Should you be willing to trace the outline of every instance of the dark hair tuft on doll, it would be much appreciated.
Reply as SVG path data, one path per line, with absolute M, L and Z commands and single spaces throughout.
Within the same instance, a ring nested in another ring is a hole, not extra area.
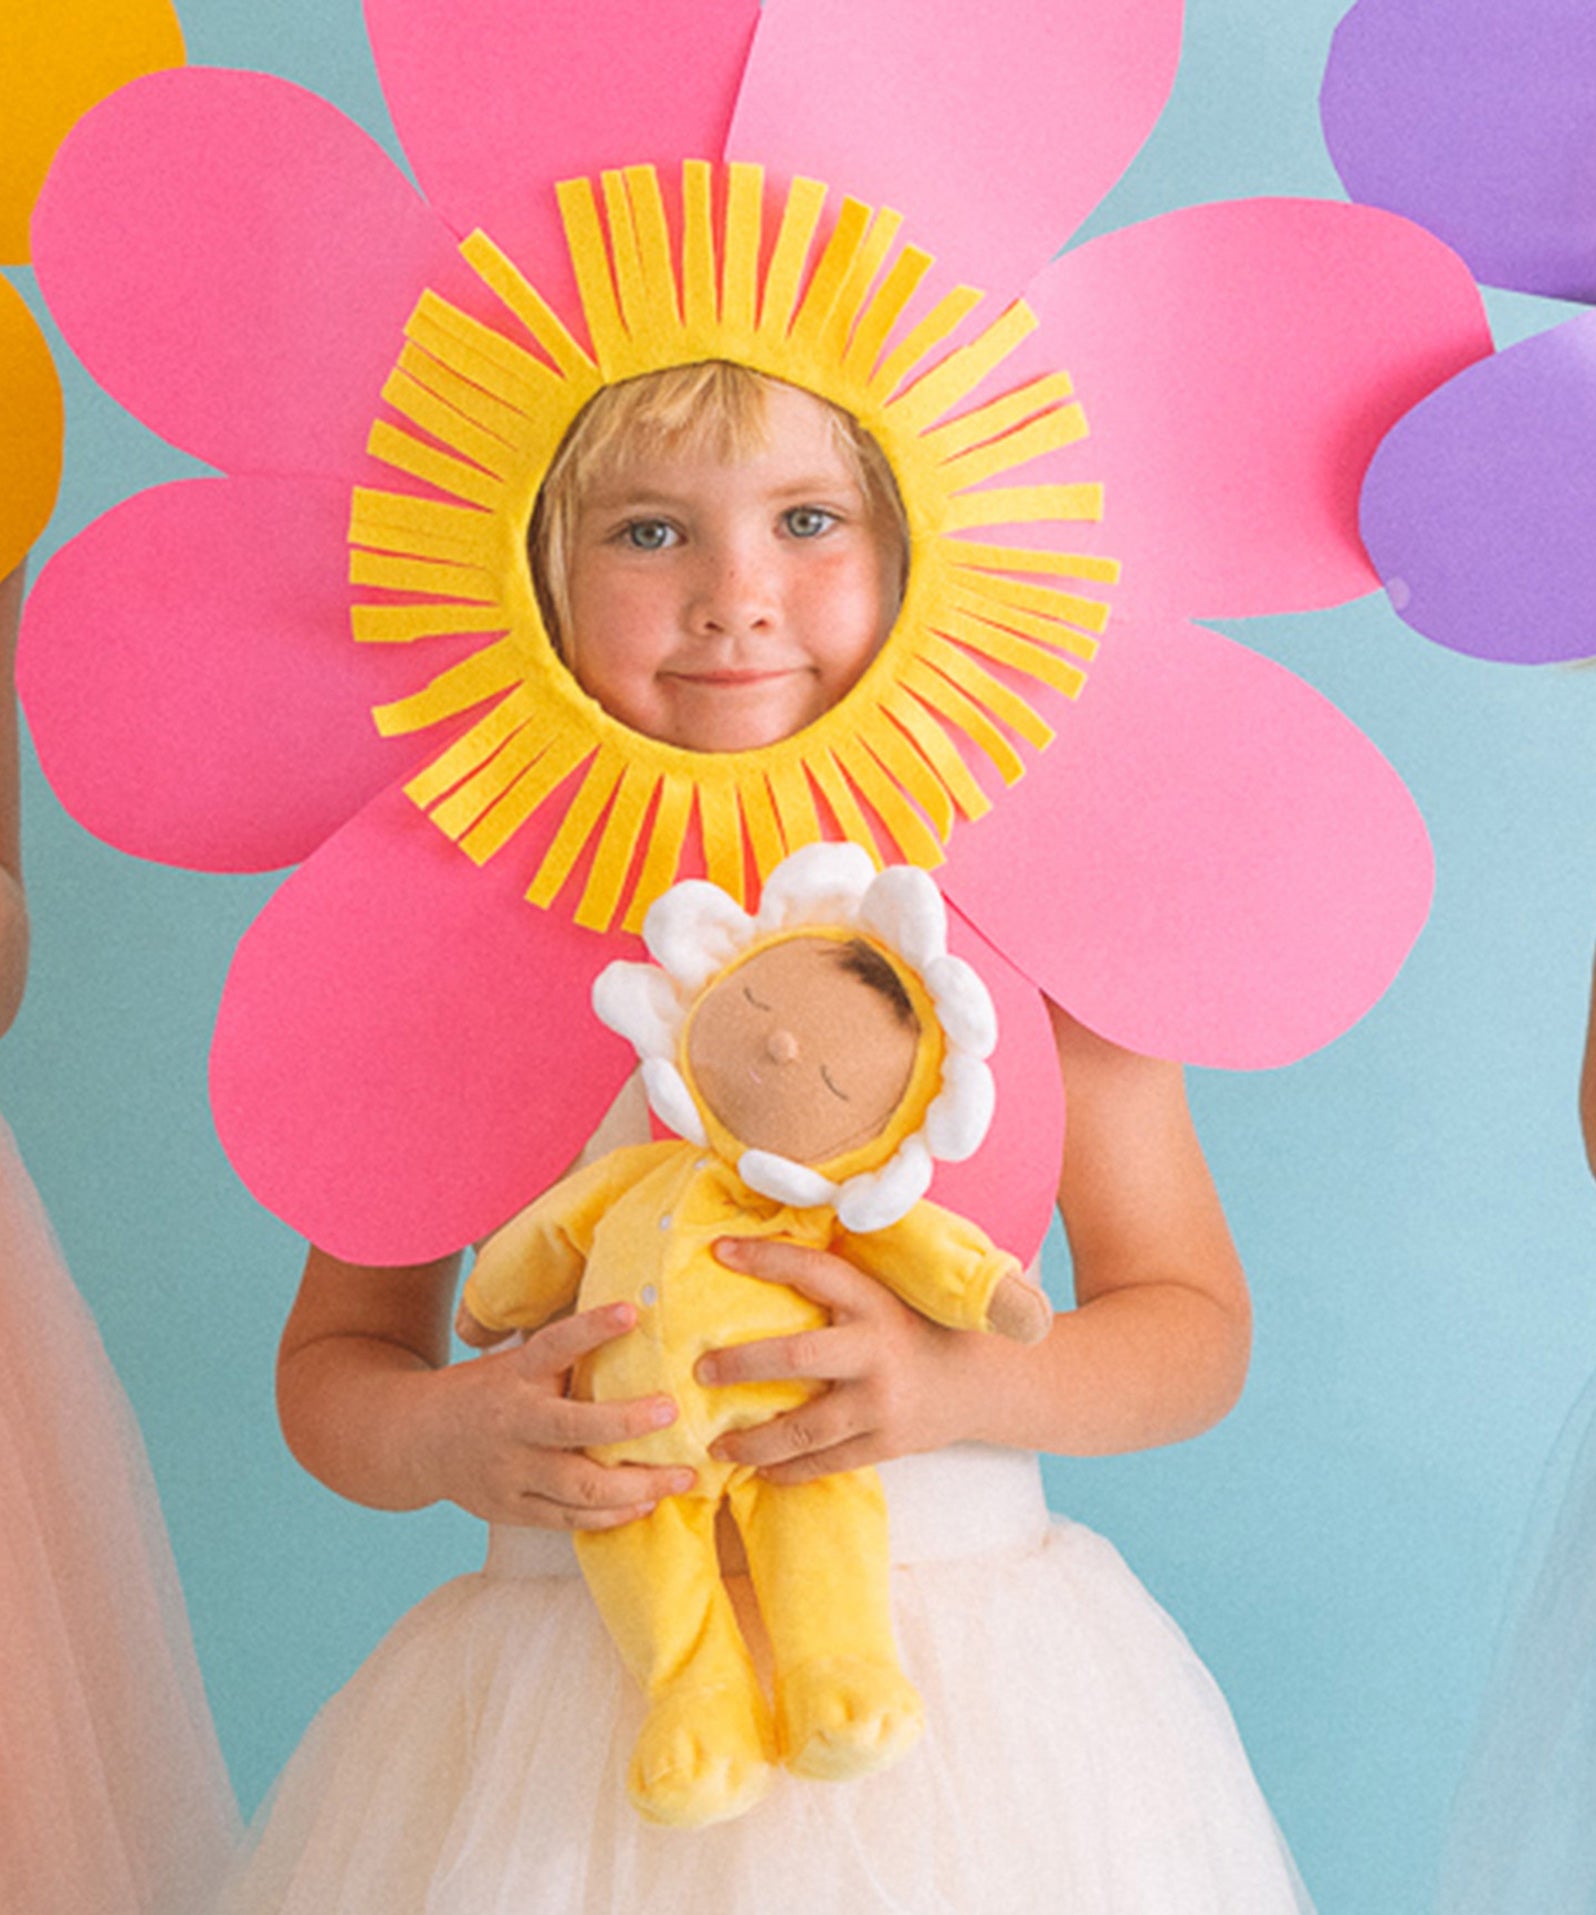
M 838 961 L 841 967 L 890 1002 L 900 1022 L 918 1031 L 919 1020 L 903 982 L 890 962 L 865 940 L 854 938 L 838 947 Z

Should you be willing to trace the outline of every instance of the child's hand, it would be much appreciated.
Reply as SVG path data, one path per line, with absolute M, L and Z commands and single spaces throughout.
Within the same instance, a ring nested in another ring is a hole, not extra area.
M 967 1397 L 970 1344 L 986 1340 L 933 1324 L 900 1301 L 887 1287 L 832 1253 L 767 1239 L 725 1239 L 715 1247 L 721 1261 L 743 1273 L 789 1286 L 829 1310 L 829 1327 L 722 1348 L 699 1360 L 697 1380 L 713 1386 L 798 1377 L 828 1386 L 797 1410 L 717 1440 L 712 1453 L 758 1469 L 773 1483 L 793 1484 L 942 1446 L 971 1434 Z
M 621 1304 L 581 1313 L 543 1328 L 522 1345 L 436 1372 L 436 1395 L 428 1421 L 432 1465 L 440 1494 L 486 1521 L 572 1530 L 610 1529 L 647 1514 L 661 1498 L 689 1489 L 695 1479 L 691 1470 L 599 1463 L 582 1453 L 585 1449 L 651 1433 L 675 1421 L 676 1407 L 665 1397 L 599 1404 L 571 1399 L 566 1393 L 571 1368 L 578 1359 L 632 1329 L 636 1319 L 631 1305 Z

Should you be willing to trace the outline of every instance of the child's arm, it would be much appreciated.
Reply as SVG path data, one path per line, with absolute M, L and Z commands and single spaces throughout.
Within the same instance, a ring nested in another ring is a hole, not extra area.
M 795 1339 L 776 1339 L 715 1352 L 700 1373 L 715 1384 L 791 1375 L 828 1381 L 832 1387 L 789 1416 L 723 1438 L 716 1448 L 737 1462 L 765 1468 L 775 1481 L 797 1481 L 966 1438 L 1070 1454 L 1110 1453 L 1168 1443 L 1196 1434 L 1221 1418 L 1240 1394 L 1250 1351 L 1250 1312 L 1244 1276 L 1189 1115 L 1180 1067 L 1125 1052 L 1055 1011 L 1055 1037 L 1069 1104 L 1069 1137 L 1058 1195 L 1075 1262 L 1077 1309 L 1058 1314 L 1045 1341 L 1031 1348 L 932 1326 L 840 1259 L 778 1243 L 728 1245 L 724 1256 L 737 1267 L 800 1288 L 832 1311 L 833 1327 Z
M 19 744 L 15 691 L 15 654 L 25 572 L 20 566 L 0 582 L 0 667 L 4 680 L 0 695 L 0 1034 L 9 1028 L 20 1007 L 28 968 L 29 924 L 21 871 Z
M 647 1512 L 660 1498 L 691 1486 L 691 1471 L 596 1463 L 580 1452 L 663 1427 L 675 1418 L 668 1398 L 596 1405 L 567 1399 L 565 1388 L 574 1361 L 632 1328 L 636 1313 L 626 1304 L 583 1313 L 551 1325 L 516 1349 L 450 1365 L 449 1324 L 458 1267 L 456 1258 L 398 1270 L 349 1265 L 313 1248 L 281 1344 L 277 1372 L 279 1413 L 285 1438 L 299 1462 L 332 1490 L 366 1506 L 405 1510 L 448 1499 L 488 1521 L 571 1529 L 610 1528 Z
M 1591 1010 L 1588 1023 L 1579 1094 L 1580 1121 L 1588 1164 L 1596 1175 L 1596 973 L 1593 973 Z

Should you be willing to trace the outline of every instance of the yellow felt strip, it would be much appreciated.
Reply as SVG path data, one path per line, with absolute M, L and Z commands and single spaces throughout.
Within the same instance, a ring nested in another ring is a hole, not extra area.
M 551 307 L 511 261 L 484 232 L 476 230 L 461 244 L 461 252 L 480 277 L 521 322 L 566 378 L 576 378 L 593 371 L 592 362 Z
M 896 347 L 885 358 L 870 379 L 869 392 L 877 399 L 885 400 L 911 371 L 955 330 L 960 323 L 982 303 L 984 295 L 976 289 L 959 285 L 940 300 Z
M 954 611 L 945 619 L 945 628 L 949 636 L 989 657 L 1051 685 L 1069 697 L 1075 697 L 1084 683 L 1085 674 L 1044 647 L 978 618 Z
M 922 434 L 923 444 L 943 461 L 1002 434 L 1073 396 L 1073 383 L 1067 373 L 1059 372 L 1040 377 Z
M 692 809 L 693 785 L 690 778 L 667 775 L 661 782 L 658 806 L 649 832 L 647 852 L 623 922 L 626 930 L 640 933 L 648 907 L 675 882 L 680 866 L 682 849 Z
M 396 369 L 385 383 L 381 396 L 390 406 L 436 440 L 503 480 L 513 470 L 517 459 L 511 447 L 464 416 L 401 369 Z
M 959 596 L 1001 605 L 1007 608 L 1023 608 L 1049 621 L 1074 624 L 1100 636 L 1106 630 L 1111 610 L 1106 602 L 1027 581 L 1013 579 L 955 565 L 951 572 Z M 1082 656 L 1095 655 L 1095 647 Z M 1048 642 L 1065 643 L 1060 638 Z
M 625 761 L 617 754 L 602 748 L 586 773 L 582 785 L 571 802 L 526 894 L 527 900 L 545 909 L 552 903 L 567 880 L 622 775 Z
M 624 353 L 625 337 L 606 247 L 590 180 L 580 178 L 558 183 L 556 192 L 586 321 L 601 368 Z
M 899 685 L 886 703 L 891 717 L 907 731 L 914 744 L 929 761 L 965 819 L 975 819 L 991 808 L 991 802 L 942 725 L 930 710 L 904 686 Z
M 682 171 L 683 240 L 682 244 L 683 318 L 689 330 L 712 327 L 717 319 L 713 209 L 713 172 L 707 161 L 685 160 Z
M 828 190 L 822 183 L 800 176 L 790 186 L 777 239 L 766 273 L 758 329 L 767 336 L 783 337 L 787 334 L 809 250 Z
M 627 765 L 605 823 L 588 880 L 574 915 L 576 923 L 588 929 L 607 930 L 613 922 L 646 816 L 658 782 L 658 772 L 634 762 Z
M 762 879 L 780 862 L 787 853 L 770 792 L 763 773 L 756 768 L 739 779 L 738 792 L 740 807 L 757 869 Z
M 872 210 L 862 202 L 850 197 L 844 200 L 831 234 L 812 275 L 792 327 L 793 339 L 811 341 L 818 337 L 829 318 L 865 237 Z
M 1024 762 L 1007 736 L 984 709 L 949 680 L 922 662 L 917 662 L 904 672 L 903 684 L 936 713 L 963 731 L 994 765 L 1006 784 L 1013 785 L 1024 774 Z
M 944 843 L 951 832 L 954 819 L 953 808 L 949 794 L 925 759 L 909 744 L 904 735 L 882 711 L 875 711 L 859 726 L 856 737 L 882 765 L 900 788 L 930 820 L 939 839 Z
M 1077 632 L 1054 617 L 1036 613 L 1019 606 L 1004 603 L 994 597 L 953 589 L 946 602 L 959 614 L 973 616 L 989 624 L 997 625 L 1089 663 L 1096 657 L 1099 648 L 1098 641 Z
M 498 588 L 493 576 L 484 569 L 443 561 L 356 549 L 351 549 L 348 575 L 350 583 L 402 592 L 424 594 L 484 602 L 497 602 Z
M 923 818 L 914 810 L 896 783 L 859 742 L 851 739 L 833 749 L 839 764 L 866 802 L 873 808 L 906 860 L 929 870 L 944 861 L 941 845 Z
M 624 174 L 617 170 L 605 170 L 601 176 L 605 213 L 609 234 L 609 246 L 623 321 L 629 334 L 635 335 L 642 329 L 646 295 L 631 202 Z
M 734 162 L 729 166 L 726 203 L 721 316 L 725 328 L 752 332 L 755 322 L 762 219 L 763 167 L 744 162 Z
M 801 763 L 788 760 L 773 766 L 769 774 L 769 782 L 783 839 L 789 854 L 806 845 L 820 841 L 821 831 L 812 791 Z
M 449 668 L 416 693 L 374 708 L 372 715 L 381 736 L 393 736 L 415 731 L 454 715 L 520 682 L 524 669 L 521 651 L 513 640 L 506 638 Z
M 460 839 L 461 847 L 479 866 L 492 857 L 534 813 L 548 797 L 592 753 L 592 741 L 558 734 L 488 814 Z
M 504 494 L 502 482 L 490 474 L 427 445 L 386 421 L 378 420 L 372 427 L 366 449 L 378 460 L 421 479 L 443 491 L 486 508 L 498 507 Z
M 1119 561 L 1105 556 L 1057 552 L 959 539 L 948 541 L 942 549 L 957 563 L 989 571 L 1066 576 L 1086 581 L 1113 584 L 1119 581 L 1122 569 Z
M 889 334 L 934 261 L 931 254 L 910 245 L 899 255 L 859 322 L 844 359 L 844 371 L 854 378 L 868 378 Z
M 1055 735 L 1052 728 L 1017 691 L 992 675 L 975 659 L 947 640 L 931 635 L 925 645 L 925 657 L 929 663 L 1009 728 L 1040 749 L 1050 743 Z
M 625 172 L 642 283 L 642 303 L 638 323 L 631 323 L 634 334 L 641 328 L 662 345 L 681 325 L 675 271 L 664 204 L 656 168 L 650 165 L 628 167 Z
M 405 335 L 435 357 L 500 398 L 515 404 L 537 404 L 557 383 L 556 375 L 529 353 L 492 328 L 475 319 L 428 289 L 424 291 L 406 324 Z
M 1078 404 L 1069 404 L 1043 414 L 1015 430 L 944 461 L 943 470 L 946 483 L 959 490 L 1025 464 L 1035 458 L 1064 449 L 1088 436 L 1084 412 Z
M 406 783 L 405 793 L 424 809 L 480 767 L 539 714 L 540 702 L 534 690 L 524 685 L 517 688 L 431 762 Z
M 1061 521 L 1096 521 L 1102 517 L 1103 487 L 1095 481 L 1074 484 L 1026 486 L 966 492 L 952 497 L 947 504 L 947 526 L 952 531 L 993 525 Z
M 820 790 L 845 838 L 867 850 L 878 867 L 883 863 L 875 836 L 843 772 L 829 750 L 810 755 L 810 766 Z
M 355 543 L 415 557 L 479 562 L 490 568 L 495 564 L 497 517 L 473 508 L 386 490 L 358 487 L 353 491 L 349 537 Z
M 527 728 L 515 734 L 497 754 L 492 755 L 430 810 L 433 821 L 451 840 L 461 841 L 515 783 L 548 754 L 548 739 Z
M 875 214 L 863 244 L 858 249 L 820 336 L 820 346 L 828 358 L 841 358 L 869 290 L 903 224 L 902 216 L 891 209 L 881 209 Z
M 742 906 L 745 895 L 745 851 L 735 786 L 726 782 L 705 780 L 698 785 L 698 803 L 707 877 Z
M 1016 300 L 968 344 L 949 354 L 888 407 L 889 413 L 909 430 L 918 430 L 940 418 L 970 394 L 1037 326 L 1036 316 L 1023 300 Z
M 351 611 L 352 632 L 356 642 L 370 644 L 405 644 L 433 637 L 470 632 L 504 631 L 509 623 L 499 604 L 462 604 L 434 603 L 418 605 L 356 604 Z
M 466 417 L 510 446 L 521 443 L 527 435 L 528 419 L 524 410 L 498 399 L 480 385 L 469 380 L 410 340 L 401 350 L 399 367 Z

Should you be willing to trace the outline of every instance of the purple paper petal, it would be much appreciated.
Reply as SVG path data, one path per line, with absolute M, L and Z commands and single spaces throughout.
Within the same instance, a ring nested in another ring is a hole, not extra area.
M 1596 302 L 1596 7 L 1588 0 L 1359 0 L 1336 30 L 1321 96 L 1323 124 L 1332 158 L 1352 198 L 1410 216 L 1453 246 L 1487 284 Z
M 1596 654 L 1596 315 L 1590 313 L 1521 343 L 1463 372 L 1408 414 L 1384 440 L 1367 474 L 1361 504 L 1362 535 L 1396 609 L 1406 622 L 1431 639 L 1472 655 L 1523 663 L 1563 660 Z

